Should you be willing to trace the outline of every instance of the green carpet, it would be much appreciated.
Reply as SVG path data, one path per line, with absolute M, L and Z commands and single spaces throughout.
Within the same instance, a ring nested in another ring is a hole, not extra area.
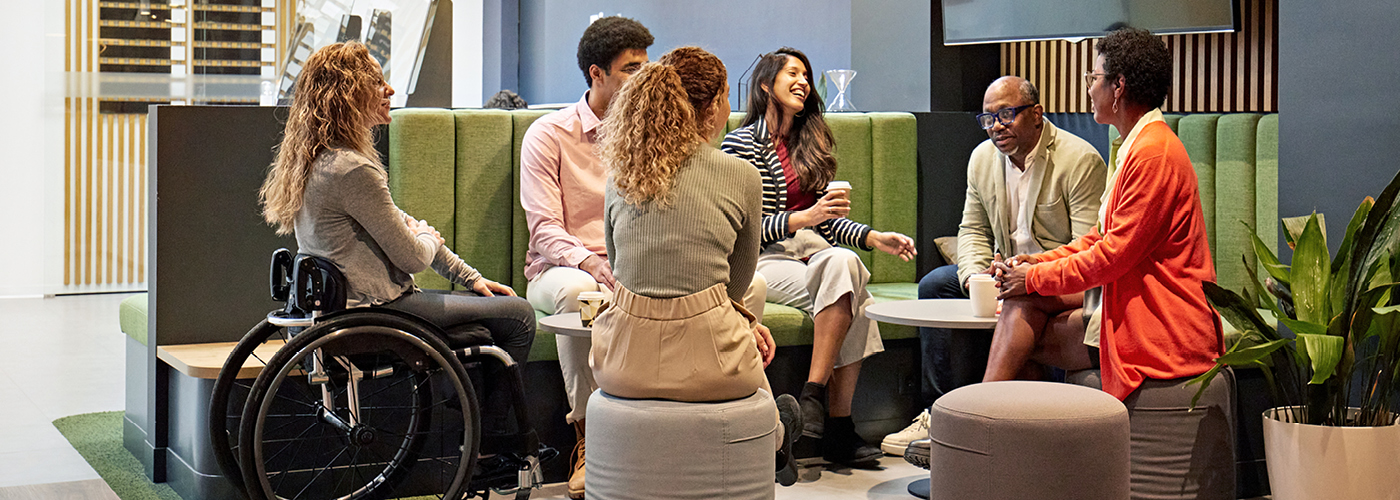
M 123 447 L 122 432 L 123 411 L 114 411 L 74 415 L 56 420 L 52 423 L 122 500 L 183 500 L 168 485 L 152 483 L 145 475 L 141 463 Z
M 114 411 L 74 415 L 56 420 L 52 423 L 122 500 L 184 500 L 166 484 L 154 484 L 146 477 L 139 461 L 124 448 L 122 437 L 122 422 L 124 411 Z M 400 499 L 405 500 L 423 500 L 437 498 L 433 496 Z

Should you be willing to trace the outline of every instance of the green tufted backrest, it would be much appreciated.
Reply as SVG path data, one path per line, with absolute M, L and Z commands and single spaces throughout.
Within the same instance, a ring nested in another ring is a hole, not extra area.
M 1258 231 L 1264 243 L 1277 254 L 1278 199 L 1278 114 L 1231 113 L 1214 114 L 1165 115 L 1166 120 L 1182 141 L 1191 159 L 1198 178 L 1202 206 L 1210 246 L 1219 284 L 1239 293 L 1248 283 L 1247 265 L 1262 273 L 1253 254 L 1250 231 Z M 1110 126 L 1110 140 L 1118 137 L 1117 131 Z M 1110 153 L 1110 168 L 1117 155 L 1116 149 Z
M 394 110 L 390 131 L 390 188 L 396 202 L 404 210 L 435 225 L 456 252 L 488 278 L 505 283 L 524 296 L 526 281 L 523 275 L 528 236 L 524 213 L 519 203 L 519 160 L 521 139 L 532 122 L 549 111 L 409 108 Z M 880 229 L 915 236 L 917 217 L 917 130 L 913 116 L 907 113 L 834 113 L 826 115 L 837 143 L 838 178 L 852 182 L 852 218 Z M 915 277 L 915 264 L 878 252 L 857 251 L 872 273 L 872 282 L 912 282 Z M 415 276 L 421 287 L 448 288 L 448 283 L 430 270 Z M 737 128 L 743 114 L 732 113 L 727 129 Z

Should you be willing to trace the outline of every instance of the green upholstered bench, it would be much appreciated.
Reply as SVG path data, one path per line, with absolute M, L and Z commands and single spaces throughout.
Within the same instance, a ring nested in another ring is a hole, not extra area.
M 1241 293 L 1250 280 L 1246 266 L 1254 267 L 1261 277 L 1267 274 L 1253 254 L 1251 232 L 1258 230 L 1262 241 L 1277 254 L 1278 199 L 1278 114 L 1232 113 L 1212 114 L 1165 115 L 1165 119 L 1182 141 L 1197 173 L 1202 207 L 1211 251 L 1219 285 Z M 1231 346 L 1241 333 L 1232 325 L 1224 322 L 1227 344 Z M 1267 321 L 1276 322 L 1269 310 L 1259 309 Z M 1109 165 L 1113 165 L 1117 152 L 1114 148 L 1110 153 Z M 1109 126 L 1111 140 L 1117 138 L 1116 130 Z
M 399 207 L 437 227 L 450 247 L 489 278 L 511 286 L 523 297 L 527 283 L 523 273 L 529 236 L 524 211 L 519 202 L 520 143 L 531 122 L 548 112 L 539 110 L 426 109 L 395 109 L 389 131 L 389 172 L 391 193 Z M 826 115 L 836 140 L 839 178 L 853 183 L 851 218 L 885 230 L 915 235 L 917 215 L 917 134 L 914 116 L 907 113 L 835 113 Z M 915 265 L 882 253 L 857 251 L 873 275 L 870 289 L 877 301 L 916 298 Z M 780 346 L 811 344 L 812 320 L 795 308 L 768 303 L 763 318 Z M 557 360 L 554 335 L 537 335 L 530 360 Z M 914 328 L 881 324 L 881 332 L 885 339 L 914 338 Z M 416 277 L 421 287 L 446 288 L 451 284 L 428 270 Z M 743 115 L 731 114 L 728 129 L 737 127 Z

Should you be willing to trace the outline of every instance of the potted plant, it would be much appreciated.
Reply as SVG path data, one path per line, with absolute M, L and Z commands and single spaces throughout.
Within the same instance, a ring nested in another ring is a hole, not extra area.
M 1250 288 L 1237 293 L 1208 282 L 1203 284 L 1208 299 L 1221 316 L 1243 332 L 1242 338 L 1217 360 L 1216 367 L 1192 381 L 1203 384 L 1196 397 L 1223 366 L 1261 368 L 1278 406 L 1264 413 L 1266 461 L 1274 500 L 1341 498 L 1357 500 L 1400 498 L 1400 427 L 1397 423 L 1396 389 L 1400 387 L 1400 296 L 1395 277 L 1400 274 L 1400 209 L 1400 176 L 1399 172 L 1376 199 L 1366 198 L 1352 217 L 1336 257 L 1330 256 L 1320 215 L 1283 219 L 1286 240 L 1293 251 L 1292 265 L 1283 264 L 1256 234 L 1253 244 L 1255 254 L 1268 274 L 1264 285 L 1249 264 Z M 1255 309 L 1261 304 L 1273 312 L 1282 328 L 1272 327 Z

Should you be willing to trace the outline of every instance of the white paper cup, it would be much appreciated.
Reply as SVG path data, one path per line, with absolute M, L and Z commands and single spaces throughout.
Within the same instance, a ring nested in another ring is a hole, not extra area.
M 973 274 L 969 279 L 969 295 L 971 299 L 972 312 L 973 316 L 982 317 L 995 317 L 998 303 L 997 296 L 999 292 L 995 279 L 990 274 Z
M 847 181 L 834 180 L 829 182 L 827 189 L 828 192 L 839 192 L 839 195 L 843 197 L 849 198 L 849 194 L 852 188 L 850 183 Z
M 579 305 L 580 321 L 583 327 L 591 328 L 593 322 L 601 308 L 606 296 L 603 292 L 595 291 L 589 292 L 582 292 L 578 295 Z

